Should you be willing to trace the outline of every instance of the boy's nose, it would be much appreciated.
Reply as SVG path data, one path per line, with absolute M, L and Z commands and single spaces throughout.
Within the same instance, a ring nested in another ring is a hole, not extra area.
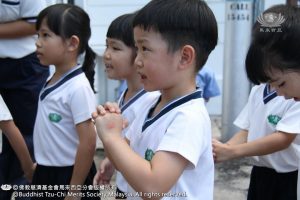
M 143 64 L 140 60 L 135 59 L 135 63 L 134 61 L 136 67 L 138 68 L 142 68 Z
M 105 51 L 104 54 L 104 58 L 106 59 L 110 59 L 111 57 L 109 52 L 107 51 Z
M 41 47 L 41 45 L 39 39 L 37 39 L 35 43 L 36 47 Z

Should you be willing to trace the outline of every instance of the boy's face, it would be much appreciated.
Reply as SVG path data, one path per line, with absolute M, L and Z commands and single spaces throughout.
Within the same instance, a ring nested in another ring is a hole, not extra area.
M 150 29 L 148 32 L 138 26 L 134 28 L 134 38 L 136 45 L 137 49 L 137 56 L 135 62 L 137 67 L 137 71 L 140 76 L 142 82 L 144 86 L 145 90 L 150 91 L 167 89 L 174 86 L 174 83 L 178 82 L 177 75 L 178 70 L 177 69 L 178 63 L 180 60 L 180 53 L 177 51 L 173 53 L 168 51 L 168 46 L 166 41 L 162 39 L 161 35 L 157 32 Z
M 272 69 L 271 73 L 270 71 L 270 76 L 272 79 L 270 82 L 271 85 L 276 91 L 279 96 L 283 96 L 287 99 L 291 99 L 292 98 L 296 101 L 300 101 L 300 92 L 299 88 L 300 82 L 300 72 L 292 71 L 281 71 L 277 69 Z
M 132 65 L 134 65 L 134 52 L 133 48 L 129 47 L 122 41 L 117 39 L 111 38 L 107 38 L 106 41 L 106 48 L 103 57 L 104 62 L 105 66 L 105 71 L 107 74 L 108 78 L 113 79 L 119 80 L 122 79 L 127 79 L 131 76 L 136 73 L 136 68 Z

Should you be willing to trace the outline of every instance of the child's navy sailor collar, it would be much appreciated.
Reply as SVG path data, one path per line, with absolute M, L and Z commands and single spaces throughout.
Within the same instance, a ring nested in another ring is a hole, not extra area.
M 44 90 L 40 96 L 40 100 L 43 100 L 46 96 L 59 87 L 69 80 L 78 75 L 82 73 L 83 73 L 82 68 L 80 65 L 72 69 L 68 72 L 56 83 L 52 86 Z M 45 86 L 46 88 L 46 85 Z
M 277 94 L 275 90 L 271 90 L 270 88 L 270 84 L 266 84 L 264 90 L 263 94 L 263 98 L 264 104 L 266 104 L 274 98 L 277 97 Z
M 196 90 L 196 91 L 192 93 L 174 100 L 164 107 L 157 115 L 152 118 L 151 117 L 152 114 L 154 110 L 160 101 L 161 99 L 161 95 L 155 105 L 150 109 L 144 123 L 142 128 L 142 132 L 153 123 L 161 117 L 173 109 L 191 100 L 195 99 L 202 98 L 202 91 L 198 90 Z
M 121 108 L 121 112 L 123 112 L 131 105 L 142 96 L 147 92 L 143 89 L 142 89 L 138 92 L 132 97 L 127 101 L 128 102 L 124 104 L 125 96 L 126 92 L 127 94 L 128 87 L 123 94 L 119 102 L 119 107 Z

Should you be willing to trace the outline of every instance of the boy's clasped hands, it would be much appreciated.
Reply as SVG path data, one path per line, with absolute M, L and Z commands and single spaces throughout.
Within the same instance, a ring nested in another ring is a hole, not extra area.
M 96 112 L 92 113 L 92 118 L 94 119 L 96 128 L 97 128 L 97 132 L 101 140 L 103 141 L 110 138 L 117 136 L 117 137 L 121 137 L 121 133 L 123 129 L 127 127 L 128 123 L 121 115 L 121 111 L 117 103 L 109 102 L 108 102 L 103 105 L 98 105 L 97 108 Z

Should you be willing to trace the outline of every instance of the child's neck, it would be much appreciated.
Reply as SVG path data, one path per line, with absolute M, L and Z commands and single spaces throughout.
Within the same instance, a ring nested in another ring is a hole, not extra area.
M 133 81 L 128 81 L 127 79 L 127 91 L 124 97 L 124 101 L 125 103 L 134 96 L 143 88 L 142 84 L 138 81 L 139 82 Z
M 187 95 L 192 93 L 196 90 L 196 86 L 192 84 L 188 87 L 180 87 L 168 89 L 161 90 L 161 99 L 160 101 L 156 107 L 152 115 L 153 116 L 157 114 L 168 104 L 172 101 L 179 98 Z
M 49 85 L 51 85 L 55 83 L 64 75 L 72 69 L 76 67 L 77 66 L 77 62 L 73 62 L 68 64 L 62 65 L 56 65 L 55 68 L 55 72 L 52 77 L 48 84 Z
M 59 65 L 55 65 L 55 69 L 56 69 L 55 71 L 57 74 L 62 76 L 63 75 L 69 71 L 73 68 L 77 66 L 77 61 L 72 61 L 74 62 L 64 63 Z
M 270 85 L 272 84 L 269 84 L 269 88 L 270 92 L 276 91 L 275 90 L 275 88 Z

